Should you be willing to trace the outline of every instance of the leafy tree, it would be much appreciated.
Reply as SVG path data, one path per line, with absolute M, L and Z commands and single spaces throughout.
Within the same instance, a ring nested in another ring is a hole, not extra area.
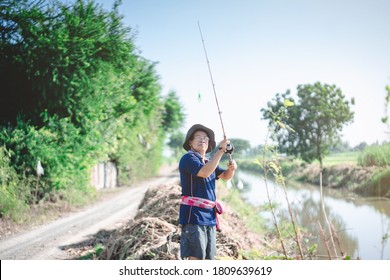
M 243 155 L 251 148 L 250 143 L 248 140 L 236 138 L 232 138 L 230 139 L 229 139 L 232 143 L 234 147 L 234 153 L 237 155 Z
M 350 142 L 341 142 L 341 141 L 339 142 L 334 144 L 333 147 L 330 148 L 330 152 L 333 153 L 338 153 L 347 152 L 353 149 L 351 147 L 349 143 Z
M 261 152 L 264 150 L 264 146 L 261 144 L 250 148 L 249 152 L 248 150 L 248 155 L 252 156 L 256 156 L 263 153 Z
M 385 103 L 385 115 L 382 119 L 382 122 L 388 126 L 389 132 L 390 134 L 390 127 L 389 116 L 390 98 L 390 85 L 387 85 L 386 88 L 387 94 L 386 92 Z
M 5 123 L 16 124 L 16 115 L 20 115 L 38 125 L 43 125 L 40 115 L 44 110 L 50 115 L 57 115 L 61 117 L 71 117 L 72 122 L 81 127 L 85 122 L 85 118 L 95 116 L 98 120 L 109 114 L 116 114 L 115 109 L 122 109 L 129 106 L 122 103 L 126 100 L 132 104 L 132 100 L 119 97 L 119 95 L 128 95 L 128 86 L 125 91 L 118 92 L 119 86 L 108 92 L 94 86 L 113 71 L 122 75 L 122 87 L 133 78 L 137 67 L 137 57 L 133 54 L 134 46 L 129 35 L 130 30 L 121 24 L 117 9 L 117 3 L 112 12 L 107 12 L 92 1 L 77 0 L 74 4 L 70 6 L 56 2 L 52 5 L 46 1 L 20 1 L 13 0 L 4 2 L 4 11 L 1 15 L 1 24 L 6 27 L 2 30 L 0 68 L 0 82 L 4 85 L 3 98 L 0 109 L 2 116 L 1 120 Z M 111 94 L 115 89 L 117 94 Z M 101 112 L 99 116 L 95 114 Z
M 362 151 L 369 145 L 365 142 L 361 142 L 361 143 L 357 145 L 352 149 L 355 151 Z
M 310 162 L 317 159 L 322 167 L 322 163 L 324 156 L 328 154 L 330 148 L 340 141 L 340 133 L 344 125 L 350 123 L 353 119 L 354 114 L 351 110 L 350 106 L 354 104 L 354 100 L 347 101 L 339 88 L 333 85 L 322 84 L 318 82 L 314 84 L 299 85 L 297 88 L 297 100 L 295 101 L 289 90 L 283 94 L 277 94 L 273 101 L 268 103 L 268 108 L 261 110 L 263 114 L 263 118 L 269 121 L 269 126 L 275 130 L 276 140 L 279 144 L 281 151 L 291 155 L 300 156 L 305 162 Z M 281 119 L 275 119 L 276 113 L 280 110 L 286 110 Z M 293 104 L 295 106 L 285 106 L 286 102 Z M 281 128 L 289 128 L 287 130 Z
M 0 41 L 0 82 L 2 86 L 0 108 L 0 124 L 16 123 L 16 118 L 17 114 L 22 114 L 26 111 L 30 111 L 35 107 L 38 102 L 39 98 L 31 92 L 33 84 L 31 78 L 34 71 L 31 66 L 31 60 L 33 59 L 36 48 L 30 47 L 30 40 L 25 39 L 38 30 L 46 17 L 42 10 L 43 6 L 41 2 L 22 0 L 21 1 L 13 0 L 0 2 L 0 30 L 1 34 Z
M 171 134 L 170 139 L 168 143 L 169 148 L 170 147 L 174 154 L 175 158 L 177 158 L 178 159 L 183 153 L 184 152 L 183 145 L 185 138 L 185 136 L 183 132 L 179 131 L 176 131 Z
M 179 98 L 174 91 L 170 91 L 168 95 L 166 97 L 164 101 L 164 109 L 165 107 L 162 117 L 162 123 L 163 129 L 167 132 L 171 132 L 175 131 L 183 125 L 185 118 L 184 114 L 181 109 L 182 107 Z
M 90 168 L 100 161 L 113 160 L 118 164 L 121 183 L 150 176 L 156 171 L 162 154 L 162 144 L 167 133 L 179 127 L 182 114 L 178 100 L 172 92 L 165 101 L 161 95 L 161 87 L 154 64 L 139 56 L 135 49 L 131 29 L 123 25 L 118 10 L 121 1 L 115 1 L 112 11 L 106 11 L 92 0 L 76 0 L 69 4 L 62 1 L 40 0 L 5 0 L 0 2 L 0 82 L 2 86 L 0 108 L 0 146 L 4 145 L 9 154 L 9 163 L 21 178 L 28 178 L 31 190 L 38 184 L 34 181 L 36 161 L 39 157 L 46 172 L 39 182 L 40 198 L 50 191 L 67 189 L 84 191 L 89 188 Z

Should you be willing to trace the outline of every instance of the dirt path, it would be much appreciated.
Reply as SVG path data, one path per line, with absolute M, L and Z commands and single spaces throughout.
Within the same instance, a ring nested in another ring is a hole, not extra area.
M 46 260 L 61 259 L 67 259 L 68 257 L 65 252 L 59 248 L 71 244 L 80 242 L 102 229 L 112 229 L 118 227 L 136 214 L 139 205 L 149 187 L 161 184 L 175 183 L 179 181 L 179 177 L 178 172 L 173 171 L 145 181 L 133 187 L 120 192 L 110 199 L 101 202 L 88 208 L 35 229 L 0 241 L 0 259 L 4 260 L 8 259 L 29 260 L 42 259 Z

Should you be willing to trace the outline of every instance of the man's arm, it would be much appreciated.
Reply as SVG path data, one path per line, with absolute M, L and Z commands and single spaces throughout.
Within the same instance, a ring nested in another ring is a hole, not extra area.
M 222 157 L 224 153 L 222 149 L 216 152 L 211 160 L 206 163 L 199 171 L 197 174 L 198 177 L 206 178 L 210 176 L 215 170 Z

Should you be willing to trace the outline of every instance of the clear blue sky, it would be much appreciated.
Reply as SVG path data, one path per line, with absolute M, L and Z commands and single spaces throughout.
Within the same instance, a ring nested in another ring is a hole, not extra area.
M 380 122 L 384 112 L 385 85 L 390 84 L 390 1 L 386 0 L 267 0 L 212 0 L 123 0 L 120 11 L 124 16 L 124 23 L 137 33 L 135 42 L 144 58 L 158 63 L 156 69 L 161 78 L 164 95 L 171 90 L 175 90 L 185 108 L 186 122 L 183 133 L 194 123 L 201 123 L 215 130 L 218 141 L 222 139 L 222 132 L 197 23 L 201 24 L 217 93 L 228 138 L 241 138 L 250 140 L 252 145 L 265 143 L 266 122 L 261 119 L 260 109 L 278 93 L 283 93 L 290 89 L 295 95 L 297 85 L 317 82 L 333 84 L 339 87 L 348 99 L 355 98 L 356 104 L 353 108 L 355 115 L 354 122 L 343 129 L 343 140 L 354 146 L 364 141 L 370 143 L 389 139 L 385 126 Z M 113 1 L 98 0 L 105 8 L 110 9 Z M 202 93 L 202 101 L 198 103 L 198 92 Z

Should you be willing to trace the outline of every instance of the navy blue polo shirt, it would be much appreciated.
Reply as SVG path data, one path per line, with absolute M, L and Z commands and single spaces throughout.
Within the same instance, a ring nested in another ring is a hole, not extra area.
M 217 177 L 226 171 L 218 166 L 215 170 L 209 177 L 205 178 L 198 177 L 197 175 L 200 169 L 205 165 L 200 154 L 191 150 L 181 157 L 179 165 L 180 176 L 182 188 L 182 196 L 190 196 L 203 198 L 216 202 L 215 185 Z M 194 206 L 184 205 L 180 205 L 180 224 L 193 224 L 209 226 L 216 226 L 216 215 L 214 209 L 206 209 Z

